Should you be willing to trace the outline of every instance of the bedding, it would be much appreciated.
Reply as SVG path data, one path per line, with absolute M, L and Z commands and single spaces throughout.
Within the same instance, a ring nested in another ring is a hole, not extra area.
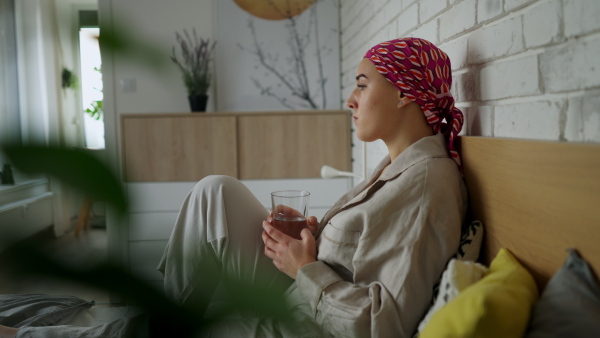
M 480 252 L 483 239 L 483 231 L 484 233 L 483 224 L 478 220 L 476 220 L 470 223 L 469 223 L 466 229 L 463 229 L 460 242 L 458 251 L 454 256 L 454 258 L 464 261 L 472 261 L 474 262 L 478 260 Z
M 535 305 L 529 325 L 526 337 L 531 338 L 546 337 L 598 337 L 600 333 L 600 290 L 599 285 L 588 263 L 580 257 L 576 251 L 571 250 L 564 264 L 552 277 L 546 286 L 539 301 Z
M 0 295 L 0 325 L 19 328 L 27 326 L 44 326 L 53 325 L 65 320 L 69 320 L 82 310 L 90 308 L 94 305 L 93 301 L 89 302 L 79 298 L 70 296 L 32 294 L 18 294 L 16 295 Z
M 529 318 L 531 309 L 538 298 L 538 292 L 536 284 L 533 278 L 529 273 L 507 249 L 502 248 L 491 263 L 489 272 L 482 279 L 465 289 L 454 299 L 436 313 L 432 317 L 420 336 L 421 338 L 438 337 L 521 337 L 525 332 Z
M 467 224 L 462 230 L 461 237 L 458 250 L 446 267 L 439 281 L 434 285 L 433 295 L 431 305 L 427 313 L 418 326 L 417 331 L 413 336 L 416 337 L 420 334 L 435 312 L 436 312 L 448 302 L 450 301 L 449 298 L 439 300 L 440 286 L 448 283 L 452 285 L 456 284 L 455 279 L 459 278 L 463 280 L 461 285 L 465 288 L 464 282 L 469 279 L 472 285 L 475 281 L 474 276 L 463 276 L 463 273 L 467 271 L 467 267 L 462 268 L 462 264 L 455 262 L 452 267 L 453 271 L 449 272 L 450 267 L 450 263 L 454 260 L 474 262 L 478 259 L 480 252 L 483 239 L 483 225 L 480 221 L 476 220 Z M 455 271 L 455 269 L 460 269 L 460 272 Z M 443 280 L 446 275 L 446 283 Z M 450 290 L 442 290 L 445 292 Z M 485 268 L 482 264 L 481 267 Z M 477 280 L 481 278 L 480 276 Z
M 14 295 L 0 295 L 0 325 L 20 328 L 16 338 L 25 338 L 30 337 L 47 338 L 114 337 L 147 337 L 147 317 L 142 309 L 128 306 L 116 307 L 94 307 L 95 304 L 73 296 L 34 294 L 16 294 Z
M 462 290 L 478 281 L 487 273 L 489 269 L 481 264 L 470 261 L 463 261 L 455 259 L 451 259 L 446 270 L 443 272 L 438 295 L 435 301 L 424 318 L 419 325 L 418 332 L 422 332 L 431 319 L 433 315 L 451 301 L 457 297 Z

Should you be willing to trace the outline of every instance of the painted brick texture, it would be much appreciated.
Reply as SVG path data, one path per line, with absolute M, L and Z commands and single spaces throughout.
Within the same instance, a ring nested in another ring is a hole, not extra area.
M 385 40 L 404 36 L 413 36 L 427 39 L 436 44 L 451 57 L 454 81 L 452 91 L 457 105 L 467 117 L 462 134 L 498 137 L 509 137 L 574 142 L 600 142 L 600 26 L 600 1 L 596 0 L 342 0 L 341 16 L 342 38 L 342 81 L 344 101 L 355 85 L 354 75 L 360 59 L 368 47 Z M 385 152 L 384 144 L 367 145 L 367 167 L 374 167 Z

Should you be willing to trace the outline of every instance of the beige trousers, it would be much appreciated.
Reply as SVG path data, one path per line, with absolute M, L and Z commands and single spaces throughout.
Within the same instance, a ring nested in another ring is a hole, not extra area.
M 283 294 L 292 283 L 292 279 L 278 270 L 264 254 L 264 245 L 262 241 L 262 221 L 267 218 L 268 212 L 244 184 L 234 178 L 226 176 L 208 176 L 199 182 L 189 194 L 184 202 L 167 246 L 158 267 L 164 276 L 164 289 L 168 297 L 181 305 L 194 307 L 211 313 L 227 295 L 214 295 L 224 276 L 238 280 L 244 284 L 265 287 L 276 294 Z M 206 335 L 213 337 L 241 337 L 320 336 L 308 330 L 313 324 L 301 325 L 309 331 L 293 329 L 293 333 L 282 327 L 275 321 L 250 313 L 245 313 L 236 318 L 228 318 L 225 325 L 218 326 Z

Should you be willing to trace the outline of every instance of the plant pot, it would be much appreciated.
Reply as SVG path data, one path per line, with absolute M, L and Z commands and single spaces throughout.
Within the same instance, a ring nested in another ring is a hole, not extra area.
M 191 111 L 194 112 L 205 112 L 206 110 L 206 105 L 208 100 L 208 96 L 206 95 L 189 95 L 188 97 L 190 105 Z

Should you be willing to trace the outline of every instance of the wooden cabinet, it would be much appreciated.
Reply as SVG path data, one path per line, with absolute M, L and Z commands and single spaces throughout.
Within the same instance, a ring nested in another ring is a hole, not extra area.
M 323 165 L 329 165 L 344 171 L 350 171 L 351 155 L 350 117 L 348 113 L 292 114 L 281 114 L 249 116 L 242 115 L 238 116 L 239 157 L 239 179 L 320 178 L 320 170 Z
M 237 153 L 236 120 L 235 116 L 188 116 L 156 115 L 124 115 L 122 120 L 123 138 L 123 151 L 125 170 L 125 180 L 133 182 L 174 181 L 185 181 L 198 180 L 208 175 L 215 174 L 222 174 L 237 177 Z
M 329 165 L 344 171 L 351 171 L 351 138 L 350 113 L 346 111 L 307 111 L 303 112 L 222 113 L 174 114 L 122 114 L 123 150 L 125 180 L 131 182 L 196 181 L 210 174 L 222 174 L 244 179 L 319 178 L 322 165 Z

